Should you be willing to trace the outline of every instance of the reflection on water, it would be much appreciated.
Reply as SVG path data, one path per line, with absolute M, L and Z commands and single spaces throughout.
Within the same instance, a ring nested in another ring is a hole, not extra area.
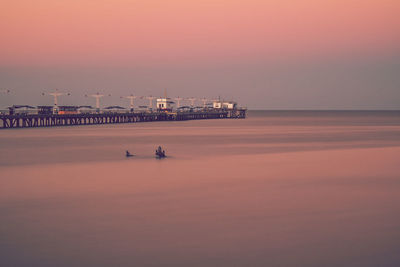
M 339 266 L 391 266 L 400 264 L 400 257 L 397 252 L 400 238 L 399 192 L 400 186 L 400 112 L 309 112 L 270 111 L 266 112 L 250 112 L 248 119 L 191 121 L 5 130 L 0 132 L 0 238 L 0 265 L 9 266 Z M 154 149 L 161 144 L 169 157 L 162 160 L 154 159 Z M 125 158 L 126 149 L 137 156 Z
M 0 166 L 71 162 L 80 163 L 84 162 L 115 161 L 125 160 L 121 156 L 127 150 L 145 159 L 153 156 L 155 148 L 159 145 L 166 147 L 168 154 L 180 159 L 204 157 L 246 154 L 260 154 L 299 151 L 350 148 L 395 146 L 400 143 L 400 112 L 389 111 L 373 112 L 345 112 L 341 111 L 333 112 L 321 111 L 317 112 L 303 111 L 254 111 L 249 113 L 249 118 L 244 120 L 214 120 L 175 122 L 161 122 L 88 126 L 4 130 L 0 133 L 2 137 L 0 145 L 3 152 L 0 156 Z

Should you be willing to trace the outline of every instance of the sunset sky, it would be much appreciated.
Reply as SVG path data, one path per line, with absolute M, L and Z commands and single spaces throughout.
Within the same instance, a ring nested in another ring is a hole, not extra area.
M 219 0 L 194 1 L 190 0 L 34 0 L 3 0 L 0 5 L 0 88 L 10 89 L 13 93 L 0 95 L 0 107 L 12 104 L 51 104 L 51 99 L 40 97 L 42 91 L 56 88 L 73 93 L 70 98 L 64 98 L 64 104 L 84 103 L 83 94 L 99 91 L 117 96 L 128 94 L 149 95 L 160 95 L 166 87 L 170 95 L 190 96 L 215 98 L 219 95 L 227 99 L 234 99 L 250 108 L 265 109 L 400 109 L 400 1 L 396 0 Z M 111 104 L 122 104 L 115 98 L 107 100 Z

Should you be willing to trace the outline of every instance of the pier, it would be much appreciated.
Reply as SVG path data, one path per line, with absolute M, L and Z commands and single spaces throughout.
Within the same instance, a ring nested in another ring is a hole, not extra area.
M 128 123 L 148 122 L 155 121 L 177 121 L 192 120 L 211 119 L 246 118 L 246 109 L 222 110 L 213 109 L 213 110 L 186 112 L 142 112 L 138 113 L 134 112 L 120 113 L 65 114 L 22 114 L 0 115 L 0 129 L 11 128 L 21 128 L 44 127 L 64 126 L 85 125 L 107 124 Z

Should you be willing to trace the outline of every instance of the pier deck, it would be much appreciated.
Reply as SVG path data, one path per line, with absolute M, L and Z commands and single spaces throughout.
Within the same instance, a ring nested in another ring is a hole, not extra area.
M 84 114 L 65 114 L 61 115 L 57 114 L 51 114 L 41 115 L 37 114 L 33 115 L 32 114 L 26 115 L 22 114 L 10 115 L 0 115 L 0 129 L 9 128 L 45 127 L 60 126 L 86 125 L 103 124 L 130 123 L 157 121 L 177 121 L 188 120 L 211 119 L 236 118 L 245 118 L 246 114 L 246 109 L 239 109 L 237 110 L 215 110 L 211 111 L 191 112 L 165 113 L 166 112 L 122 113 L 106 113 Z

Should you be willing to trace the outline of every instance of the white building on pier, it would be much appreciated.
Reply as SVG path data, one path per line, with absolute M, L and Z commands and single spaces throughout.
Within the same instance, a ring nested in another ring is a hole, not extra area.
M 214 101 L 213 104 L 213 108 L 216 109 L 236 109 L 237 107 L 237 103 L 233 101 Z
M 157 110 L 164 111 L 172 111 L 174 102 L 170 99 L 172 98 L 165 97 L 163 98 L 158 98 L 157 101 Z

